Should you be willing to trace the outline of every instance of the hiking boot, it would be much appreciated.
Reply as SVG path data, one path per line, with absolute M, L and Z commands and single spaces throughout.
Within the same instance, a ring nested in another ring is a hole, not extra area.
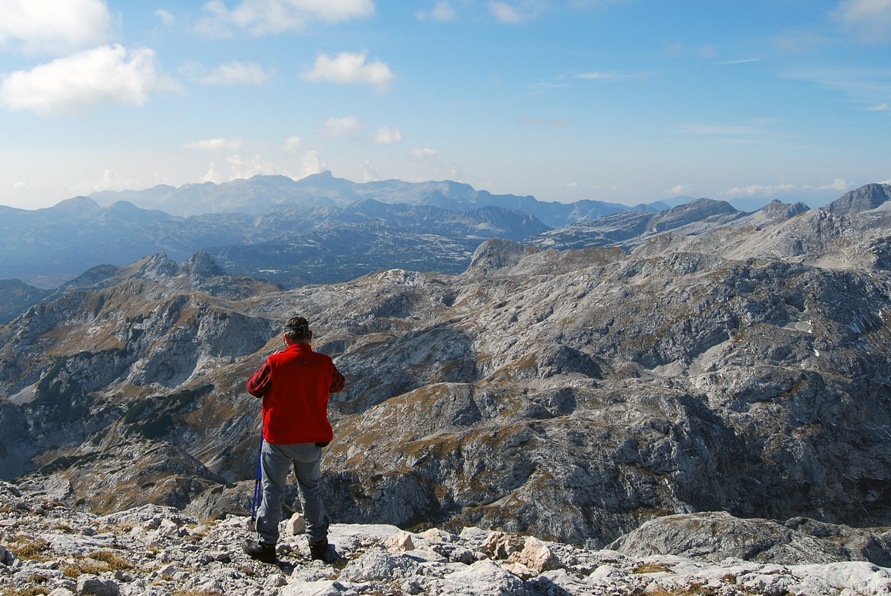
M 243 549 L 246 554 L 252 558 L 267 563 L 276 563 L 276 550 L 274 544 L 264 544 L 246 537 L 242 544 Z
M 326 537 L 323 540 L 314 544 L 310 544 L 310 549 L 311 559 L 316 560 L 320 560 L 326 563 L 326 558 L 328 550 L 328 542 Z

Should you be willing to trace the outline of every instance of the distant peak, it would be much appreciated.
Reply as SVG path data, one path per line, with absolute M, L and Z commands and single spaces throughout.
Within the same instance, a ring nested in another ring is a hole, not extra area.
M 178 271 L 177 263 L 168 257 L 162 252 L 142 259 L 134 264 L 137 268 L 138 275 L 141 277 L 171 277 L 176 275 Z
M 760 209 L 762 213 L 775 216 L 779 216 L 785 218 L 789 218 L 809 210 L 808 206 L 800 201 L 793 204 L 787 204 L 778 200 L 774 200 L 769 203 Z
M 737 211 L 734 207 L 725 201 L 706 198 L 698 198 L 672 208 L 669 212 L 676 213 L 689 212 L 693 211 L 706 213 L 727 213 Z
M 92 210 L 101 208 L 97 202 L 91 198 L 84 196 L 78 196 L 61 201 L 50 209 L 82 210 L 87 209 Z
M 201 278 L 215 277 L 225 275 L 225 271 L 221 269 L 212 257 L 207 251 L 200 251 L 193 255 L 183 263 L 182 268 L 183 271 Z
M 334 178 L 333 173 L 329 170 L 325 170 L 318 173 L 308 175 L 300 179 L 302 181 L 325 180 L 333 180 Z
M 857 213 L 874 209 L 891 200 L 891 185 L 885 184 L 871 183 L 858 188 L 845 194 L 825 207 L 825 210 L 836 215 L 852 215 Z

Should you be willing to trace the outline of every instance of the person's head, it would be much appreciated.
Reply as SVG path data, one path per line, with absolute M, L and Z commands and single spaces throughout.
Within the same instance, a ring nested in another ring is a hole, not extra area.
M 288 344 L 297 343 L 308 343 L 312 338 L 312 332 L 309 327 L 308 321 L 302 317 L 293 317 L 288 319 L 285 325 L 285 331 L 284 335 L 285 339 Z

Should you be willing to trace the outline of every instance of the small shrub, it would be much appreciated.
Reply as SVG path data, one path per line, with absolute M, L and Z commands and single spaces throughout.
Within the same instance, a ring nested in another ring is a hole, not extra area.
M 98 551 L 89 555 L 89 558 L 108 564 L 109 570 L 114 571 L 119 570 L 132 569 L 133 565 L 131 564 L 118 553 L 113 551 Z
M 47 559 L 44 554 L 50 547 L 49 543 L 43 540 L 38 539 L 33 541 L 18 542 L 18 546 L 10 547 L 14 554 L 20 558 L 26 560 L 31 560 L 38 561 Z
M 26 589 L 6 588 L 0 589 L 0 596 L 35 596 L 48 594 L 51 591 L 46 587 L 39 586 L 35 587 L 30 587 Z

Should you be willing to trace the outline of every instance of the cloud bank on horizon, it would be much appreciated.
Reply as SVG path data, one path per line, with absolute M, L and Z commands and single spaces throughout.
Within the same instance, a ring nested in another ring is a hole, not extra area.
M 352 181 L 453 179 L 496 193 L 531 194 L 542 200 L 573 201 L 586 198 L 634 205 L 681 195 L 739 201 L 800 200 L 817 207 L 860 185 L 891 180 L 891 0 L 846 0 L 652 3 L 641 0 L 420 0 L 412 3 L 357 0 L 206 0 L 171 3 L 104 0 L 0 0 L 0 129 L 4 130 L 0 165 L 0 205 L 38 209 L 79 194 L 209 181 L 218 183 L 260 174 L 282 174 L 296 179 L 325 170 Z

